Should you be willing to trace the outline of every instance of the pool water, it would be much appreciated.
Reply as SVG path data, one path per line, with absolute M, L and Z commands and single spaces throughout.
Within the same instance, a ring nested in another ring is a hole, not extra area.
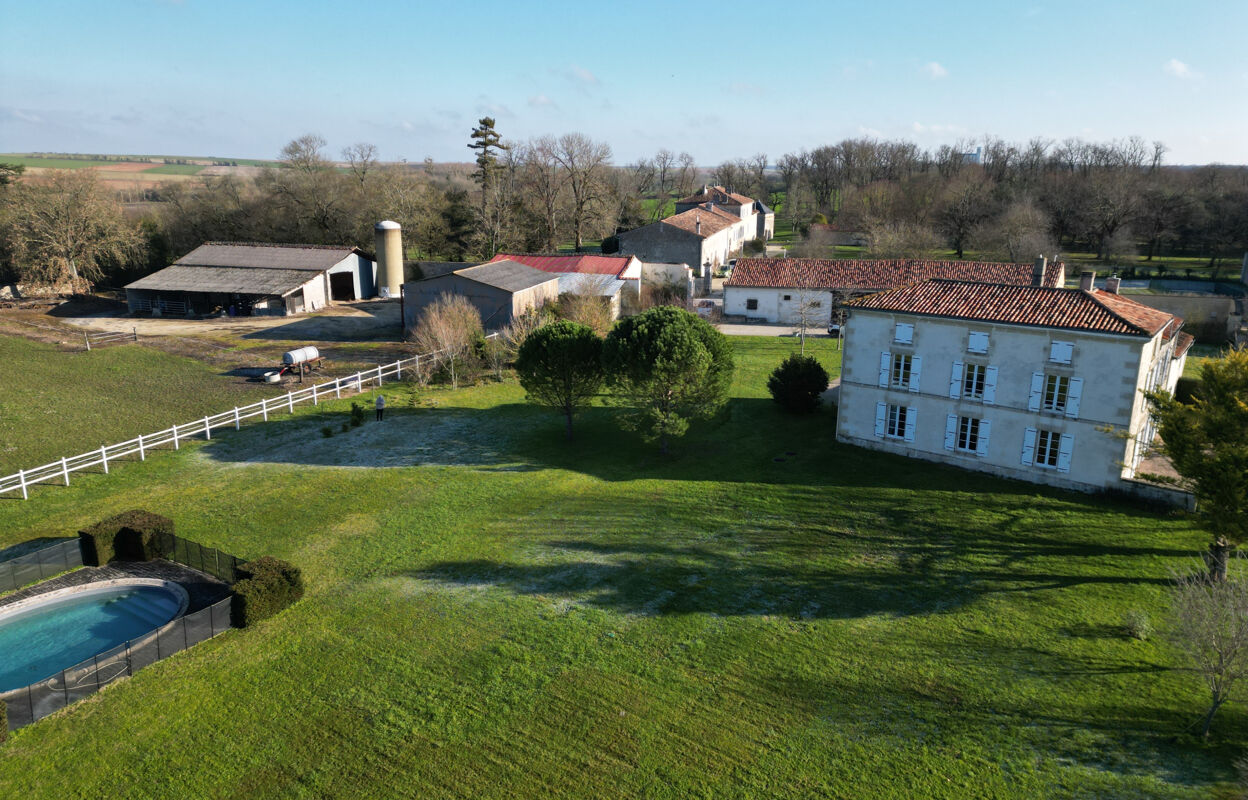
M 181 599 L 171 591 L 158 586 L 121 585 L 84 590 L 0 617 L 0 692 L 26 686 L 52 676 L 89 658 L 161 626 L 175 617 L 181 608 Z

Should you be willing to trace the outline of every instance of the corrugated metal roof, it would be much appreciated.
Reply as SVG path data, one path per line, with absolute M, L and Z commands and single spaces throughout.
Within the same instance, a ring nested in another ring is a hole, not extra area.
M 846 304 L 856 308 L 1001 323 L 1134 335 L 1152 336 L 1168 326 L 1174 331 L 1182 321 L 1172 315 L 1108 292 L 943 280 L 938 279 L 910 285 L 861 298 Z
M 163 291 L 203 292 L 260 295 L 282 295 L 299 288 L 316 277 L 305 270 L 244 267 L 187 266 L 175 264 L 132 283 L 124 288 Z
M 501 253 L 494 257 L 492 261 L 508 260 L 524 264 L 533 268 L 548 272 L 563 273 L 581 273 L 611 275 L 619 278 L 632 261 L 633 256 L 619 256 L 592 254 L 550 255 Z
M 549 282 L 558 280 L 557 276 L 514 261 L 501 260 L 455 271 L 454 274 L 490 286 L 512 292 L 520 291 Z
M 325 271 L 353 253 L 364 254 L 350 246 L 319 246 L 280 244 L 209 242 L 200 246 L 175 262 L 175 266 L 237 267 L 241 268 Z

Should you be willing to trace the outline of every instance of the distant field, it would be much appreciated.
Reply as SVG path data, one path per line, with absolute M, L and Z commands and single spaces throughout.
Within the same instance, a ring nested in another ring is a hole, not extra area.
M 196 175 L 206 169 L 205 165 L 182 164 L 168 164 L 144 170 L 143 169 L 142 174 L 147 175 L 157 174 L 162 175 Z
M 5 163 L 21 165 L 29 168 L 74 169 L 122 163 L 103 159 L 79 159 L 57 158 L 46 158 L 20 155 L 0 154 L 0 161 Z

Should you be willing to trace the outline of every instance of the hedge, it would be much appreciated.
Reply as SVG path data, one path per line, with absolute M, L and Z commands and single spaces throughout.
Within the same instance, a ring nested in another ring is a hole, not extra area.
M 1201 379 L 1193 377 L 1181 377 L 1177 380 L 1174 396 L 1178 401 L 1187 404 L 1192 403 L 1197 396 L 1199 396 L 1202 385 Z
M 8 735 L 7 712 L 7 705 L 4 700 L 0 700 L 0 744 L 3 744 L 6 740 Z
M 149 512 L 137 509 L 124 512 L 96 523 L 79 533 L 82 544 L 84 563 L 90 566 L 101 566 L 114 560 L 147 561 L 165 556 L 158 545 L 162 536 L 174 534 L 174 524 L 171 519 Z
M 304 588 L 300 570 L 288 562 L 269 556 L 265 556 L 241 565 L 239 569 L 242 578 L 233 584 L 232 621 L 235 627 L 243 628 L 274 615 L 296 602 L 303 596 Z

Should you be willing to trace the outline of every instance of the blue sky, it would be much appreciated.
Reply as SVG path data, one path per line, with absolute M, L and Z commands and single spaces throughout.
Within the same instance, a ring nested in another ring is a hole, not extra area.
M 1019 142 L 1031 137 L 1107 139 L 1135 135 L 1168 143 L 1171 163 L 1248 163 L 1248 2 L 1240 0 L 1169 2 L 729 2 L 397 2 L 347 3 L 208 0 L 117 0 L 89 2 L 0 0 L 0 152 L 55 151 L 274 158 L 285 141 L 311 131 L 326 137 L 332 156 L 353 142 L 374 142 L 386 160 L 468 160 L 467 135 L 480 116 L 493 115 L 505 139 L 578 131 L 610 143 L 620 164 L 665 148 L 688 151 L 704 166 L 762 151 L 771 157 L 853 136 L 908 138 L 925 147 L 990 133 Z

